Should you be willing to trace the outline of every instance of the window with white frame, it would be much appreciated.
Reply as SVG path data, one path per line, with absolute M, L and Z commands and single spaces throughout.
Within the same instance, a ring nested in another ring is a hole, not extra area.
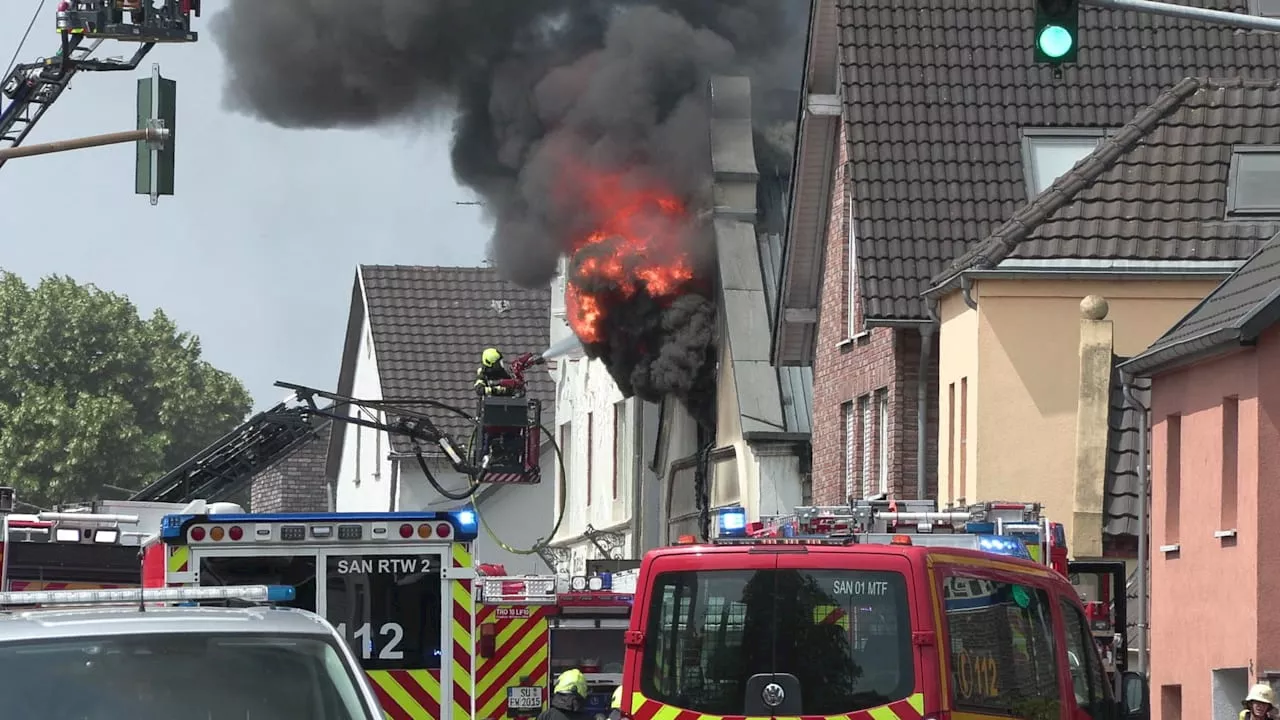
M 1280 146 L 1235 146 L 1230 167 L 1228 193 L 1228 213 L 1235 216 L 1256 215 L 1280 215 Z
M 628 495 L 632 480 L 634 451 L 634 431 L 627 400 L 621 400 L 614 403 L 614 467 L 612 483 L 612 500 L 617 500 Z
M 1250 0 L 1249 5 L 1249 12 L 1254 15 L 1273 18 L 1280 18 L 1280 0 Z
M 861 468 L 860 475 L 862 496 L 865 497 L 871 494 L 871 468 L 872 430 L 872 409 L 869 395 L 863 395 L 858 401 L 862 428 L 860 453 L 861 459 Z
M 1097 148 L 1107 133 L 1103 129 L 1039 128 L 1023 129 L 1023 164 L 1029 198 L 1038 195 Z
M 848 197 L 846 202 L 847 240 L 848 267 L 847 298 L 847 314 L 848 318 L 847 337 L 853 339 L 860 331 L 857 314 L 858 282 L 858 260 L 856 232 L 853 214 L 853 202 L 852 197 Z
M 846 498 L 852 497 L 855 487 L 856 451 L 857 431 L 854 404 L 852 401 L 842 404 L 845 452 L 844 473 L 844 492 Z
M 889 465 L 888 461 L 889 455 L 889 406 L 887 390 L 880 390 L 878 396 L 878 425 L 879 435 L 878 442 L 879 470 L 877 479 L 878 483 L 877 492 L 883 494 L 888 492 L 889 479 Z

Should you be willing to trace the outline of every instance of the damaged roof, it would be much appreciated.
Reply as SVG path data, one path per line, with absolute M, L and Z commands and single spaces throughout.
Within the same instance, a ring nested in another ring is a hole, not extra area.
M 1022 128 L 1068 127 L 1118 128 L 1184 77 L 1203 75 L 1269 77 L 1280 75 L 1280 42 L 1273 33 L 1245 32 L 1212 24 L 1083 6 L 1080 17 L 1082 45 L 1077 63 L 1063 68 L 1063 77 L 1032 61 L 1034 4 L 1020 0 L 975 0 L 963 4 L 946 0 L 839 0 L 839 33 L 844 115 L 857 248 L 858 282 L 866 318 L 872 324 L 925 319 L 922 291 L 956 258 L 992 234 L 1028 200 L 1021 155 Z M 1201 0 L 1197 6 L 1247 13 L 1246 0 Z M 1145 244 L 1136 241 L 1103 250 L 1123 258 L 1140 253 Z M 1246 257 L 1253 246 L 1246 240 L 1235 257 Z
M 951 286 L 965 269 L 992 269 L 1006 258 L 1166 260 L 1244 260 L 1280 228 L 1276 218 L 1227 219 L 1229 181 L 1234 147 L 1280 145 L 1280 82 L 1264 80 L 1186 78 L 1166 91 L 1091 153 L 935 278 L 934 292 Z
M 498 347 L 509 361 L 525 352 L 543 353 L 550 343 L 550 287 L 528 290 L 502 279 L 494 268 L 361 265 L 356 282 L 362 285 L 383 399 L 413 407 L 414 401 L 427 399 L 452 404 L 468 412 L 475 412 L 476 398 L 473 387 L 481 353 L 487 347 Z M 554 382 L 545 368 L 532 368 L 527 374 L 530 396 L 543 402 L 543 418 L 549 425 L 553 416 Z M 468 442 L 472 426 L 464 419 L 424 408 L 455 439 Z M 404 453 L 412 448 L 402 438 L 392 437 L 393 450 Z M 349 344 L 345 352 L 356 352 Z
M 1127 399 L 1118 367 L 1128 358 L 1114 356 L 1109 407 L 1106 470 L 1104 482 L 1103 534 L 1113 536 L 1137 536 L 1141 493 L 1139 470 L 1142 459 L 1140 453 L 1140 411 Z M 1150 407 L 1150 380 L 1135 378 L 1132 389 L 1133 398 L 1143 408 Z
M 1280 322 L 1280 234 L 1276 234 L 1238 269 L 1145 351 L 1121 366 L 1127 374 L 1147 376 L 1185 364 L 1204 357 L 1255 342 L 1262 333 Z

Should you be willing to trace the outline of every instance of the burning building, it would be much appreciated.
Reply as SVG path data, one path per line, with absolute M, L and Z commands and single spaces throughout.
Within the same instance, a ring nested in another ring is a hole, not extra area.
M 279 126 L 303 128 L 363 127 L 417 122 L 433 116 L 454 118 L 453 167 L 456 177 L 479 194 L 494 226 L 490 257 L 503 276 L 526 287 L 546 286 L 564 262 L 566 318 L 590 358 L 599 360 L 622 396 L 636 398 L 632 405 L 680 406 L 691 427 L 688 453 L 673 446 L 671 461 L 703 449 L 701 468 L 725 455 L 723 437 L 784 432 L 778 376 L 754 336 L 768 325 L 761 260 L 782 252 L 759 244 L 756 233 L 758 164 L 773 186 L 785 185 L 799 100 L 793 91 L 778 101 L 773 89 L 799 87 L 810 3 L 767 0 L 423 0 L 415 3 L 230 0 L 210 26 L 229 67 L 226 97 L 231 106 Z M 719 504 L 779 493 L 772 489 L 709 497 Z M 725 388 L 774 388 L 768 400 Z M 664 418 L 663 437 L 683 436 Z M 778 216 L 785 204 L 777 191 Z M 728 412 L 728 394 L 738 409 Z

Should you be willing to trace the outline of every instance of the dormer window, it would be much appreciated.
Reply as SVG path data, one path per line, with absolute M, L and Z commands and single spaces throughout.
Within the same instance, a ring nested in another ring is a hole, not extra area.
M 1280 18 L 1280 0 L 1250 0 L 1249 7 L 1250 14 L 1263 17 L 1276 18 Z
M 1103 128 L 1025 128 L 1023 132 L 1023 169 L 1027 184 L 1028 199 L 1040 194 L 1059 178 L 1096 149 L 1109 131 Z
M 1232 157 L 1228 182 L 1227 213 L 1231 216 L 1280 216 L 1280 146 L 1235 146 Z

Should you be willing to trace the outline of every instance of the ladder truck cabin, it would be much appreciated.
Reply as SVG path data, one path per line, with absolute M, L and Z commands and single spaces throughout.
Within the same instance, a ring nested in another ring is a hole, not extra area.
M 629 626 L 638 569 L 559 578 L 552 575 L 509 576 L 501 565 L 481 564 L 479 568 L 476 625 L 477 681 L 475 717 L 481 720 L 528 720 L 542 713 L 553 679 L 562 671 L 575 667 L 583 672 L 588 682 L 587 712 L 607 714 L 612 693 L 622 682 L 624 636 Z
M 0 82 L 0 92 L 9 102 L 0 101 L 0 150 L 21 145 L 79 72 L 133 71 L 158 43 L 186 43 L 198 41 L 198 34 L 192 30 L 192 17 L 200 17 L 200 0 L 170 0 L 163 2 L 148 0 L 64 0 L 57 5 L 55 17 L 61 44 L 54 56 L 29 63 L 17 64 Z M 93 58 L 94 54 L 105 40 L 134 43 L 139 45 L 129 59 Z M 7 161 L 0 157 L 0 168 Z
M 939 511 L 929 502 L 859 501 L 848 507 L 798 507 L 793 515 L 749 524 L 741 507 L 719 509 L 713 541 L 656 549 L 644 556 L 637 580 L 632 621 L 625 638 L 622 713 L 631 720 L 798 718 L 809 720 L 934 720 L 991 717 L 1130 720 L 1149 712 L 1145 679 L 1120 669 L 1113 688 L 1076 589 L 1069 581 L 1062 534 L 1043 518 L 1038 504 L 995 502 Z M 1122 617 L 1124 589 L 1113 597 Z

